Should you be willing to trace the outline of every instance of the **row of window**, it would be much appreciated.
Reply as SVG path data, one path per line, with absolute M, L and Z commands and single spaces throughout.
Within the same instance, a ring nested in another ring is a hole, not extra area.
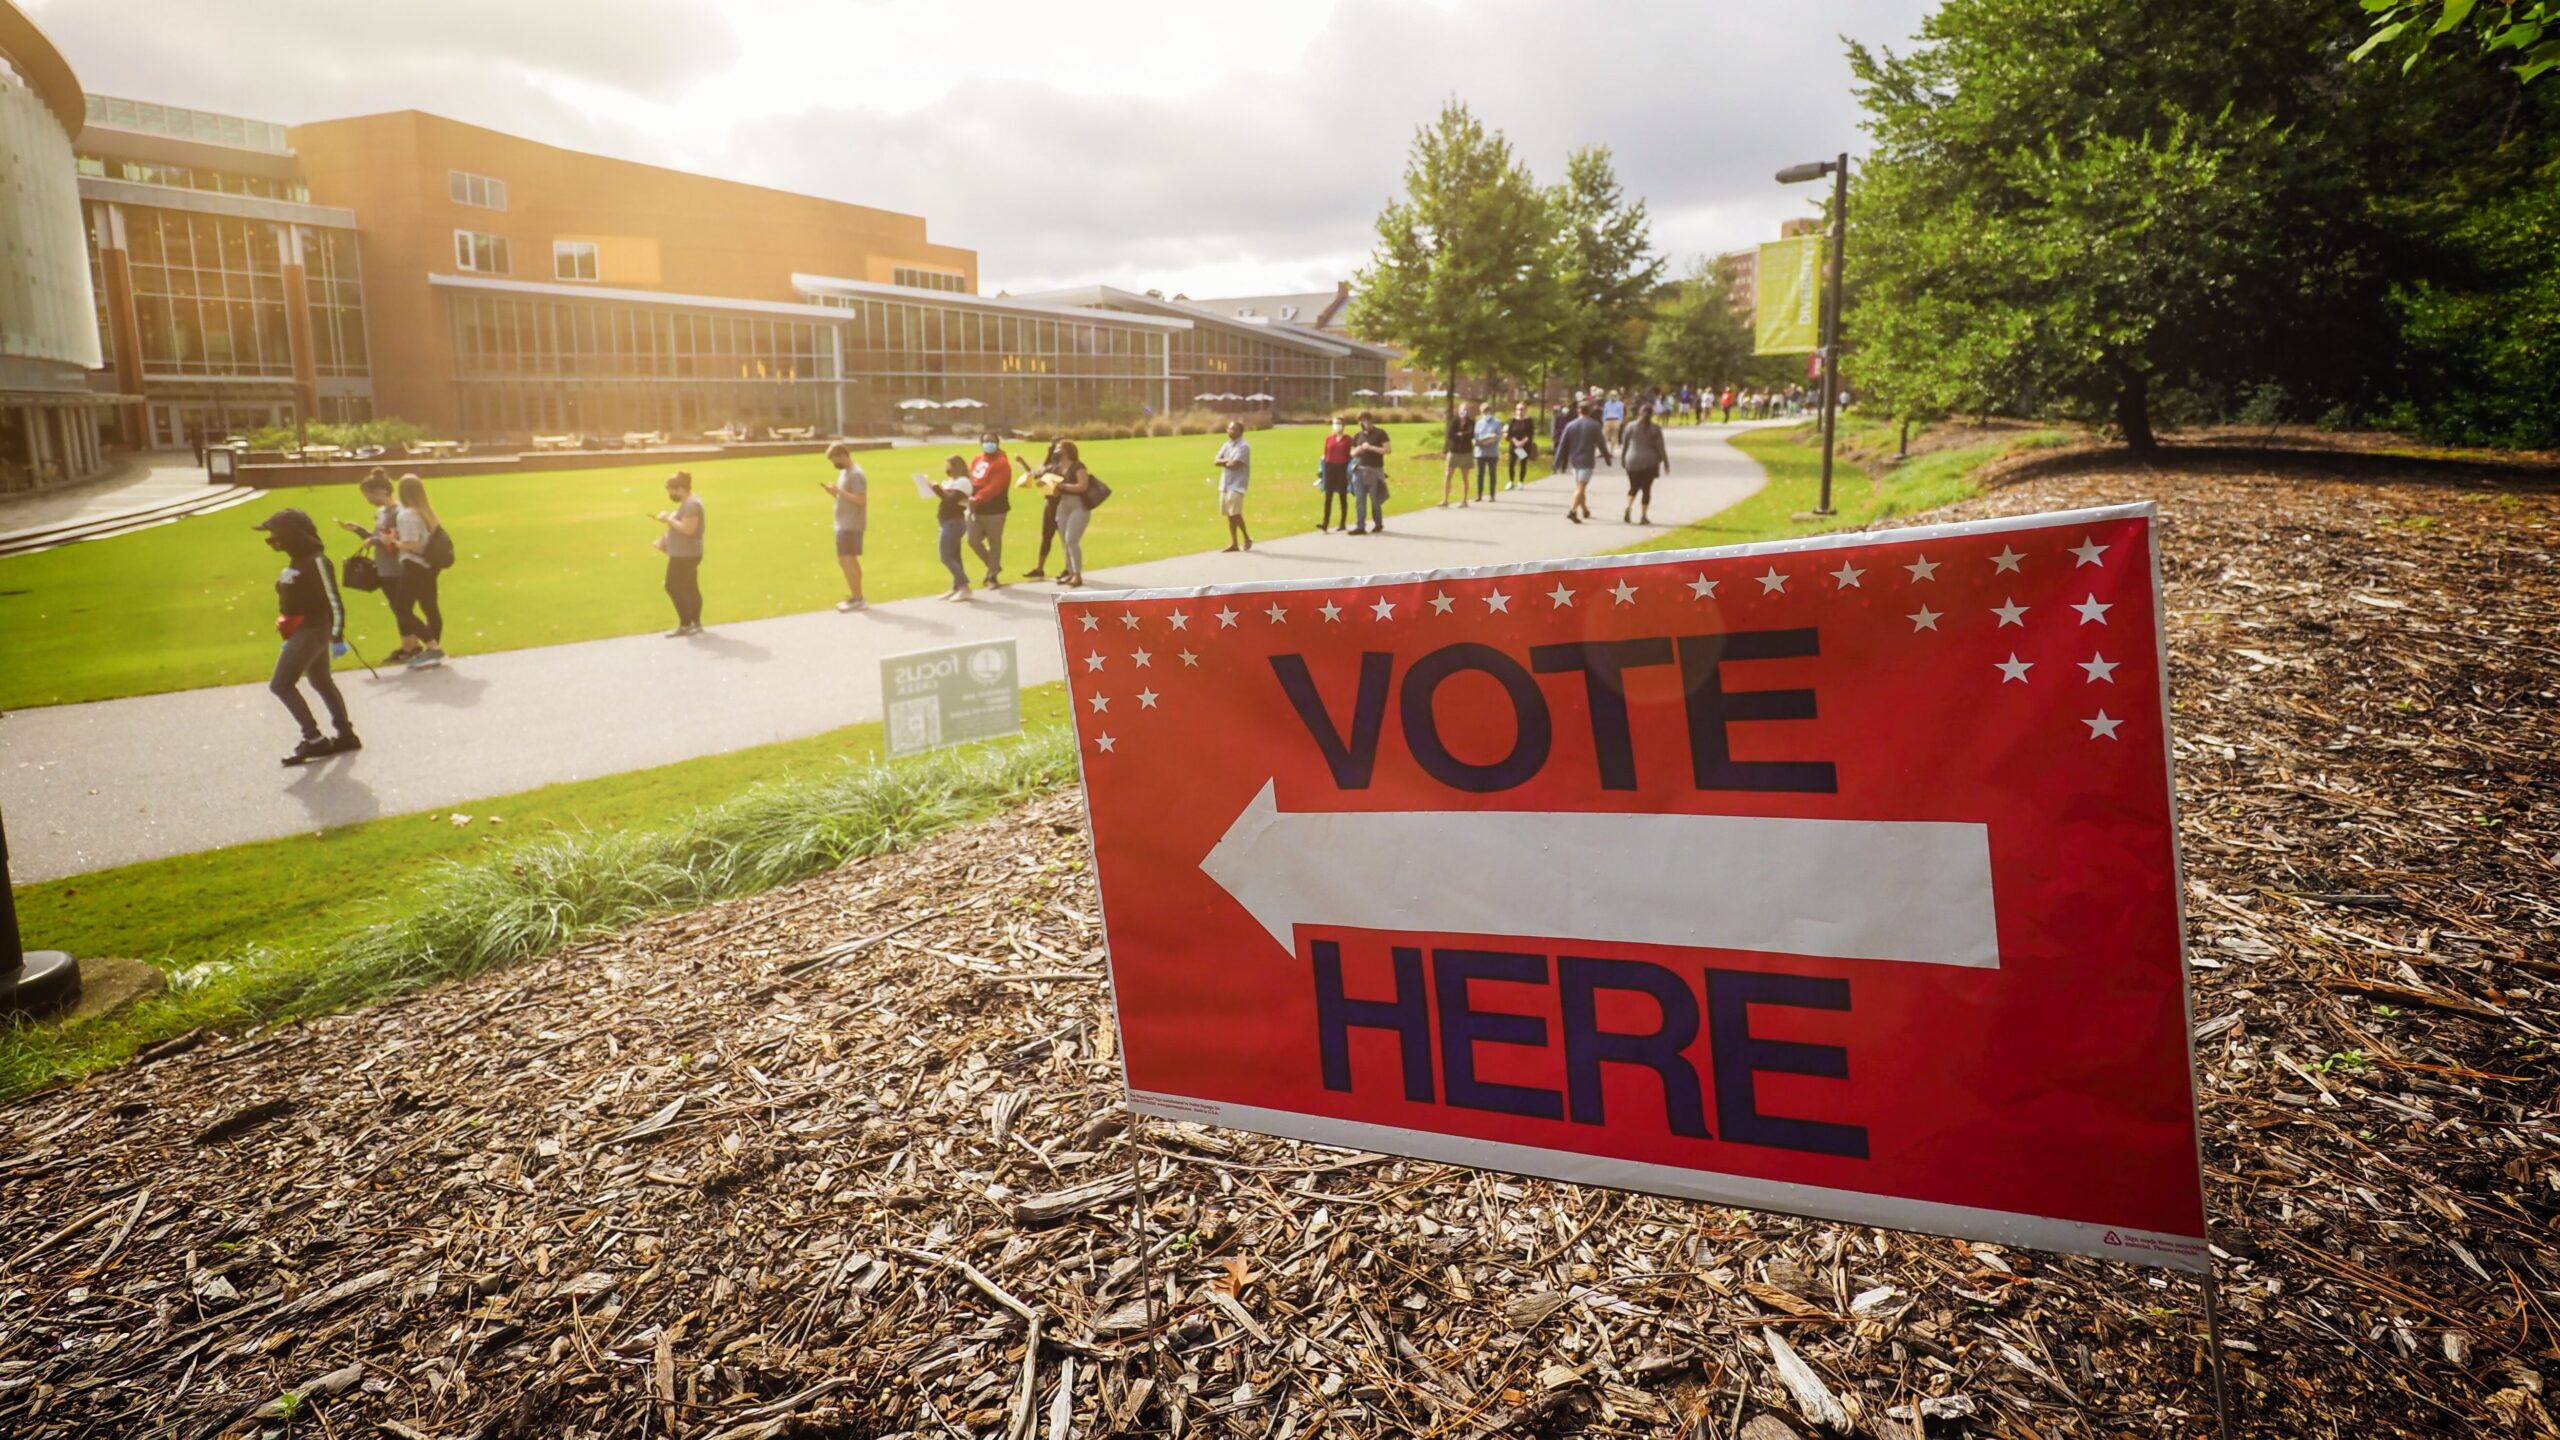
M 1090 373 L 1161 374 L 1166 350 L 1166 332 L 1151 328 L 985 312 L 965 307 L 906 303 L 837 295 L 819 295 L 816 303 L 847 312 L 844 341 L 848 354 L 883 357 L 972 356 L 984 362 L 1007 356 L 1062 362 L 1064 368 Z M 1125 364 L 1095 363 L 1108 358 Z M 1001 368 L 984 363 L 973 368 Z
M 459 170 L 449 170 L 449 195 L 452 202 L 504 212 L 507 208 L 507 189 L 504 181 Z
M 964 293 L 966 289 L 965 277 L 959 274 L 916 267 L 899 266 L 893 268 L 893 284 L 903 287 Z
M 305 203 L 309 200 L 308 184 L 299 177 L 276 178 L 212 169 L 83 154 L 75 157 L 79 174 L 143 184 Z
M 494 275 L 512 274 L 511 249 L 508 237 L 458 229 L 454 233 L 456 268 L 466 272 Z M 554 241 L 553 246 L 553 277 L 560 280 L 595 281 L 600 278 L 598 245 L 591 241 Z
M 287 317 L 287 227 L 281 223 L 123 206 L 124 228 L 137 323 L 138 359 L 146 374 L 292 377 L 295 360 Z M 370 373 L 357 237 L 351 232 L 301 226 L 298 239 L 304 271 L 302 283 L 311 321 L 312 366 L 317 375 L 362 377 Z M 94 212 L 89 229 L 102 339 L 111 347 L 114 337 L 104 306 L 103 266 L 95 246 L 102 226 Z
M 148 102 L 91 94 L 85 96 L 87 122 L 102 126 L 279 153 L 287 152 L 286 127 L 274 123 Z
M 479 295 L 455 296 L 450 308 L 455 378 L 467 380 L 507 376 L 703 379 L 791 382 L 834 379 L 836 363 L 832 326 L 804 321 L 633 306 Z

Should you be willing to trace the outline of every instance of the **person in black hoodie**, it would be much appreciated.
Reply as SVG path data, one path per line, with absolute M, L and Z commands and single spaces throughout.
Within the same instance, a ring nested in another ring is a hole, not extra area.
M 284 554 L 287 561 L 277 580 L 278 607 L 277 628 L 284 642 L 269 687 L 297 721 L 303 738 L 282 764 L 295 767 L 330 755 L 362 748 L 350 723 L 345 702 L 330 672 L 331 657 L 348 651 L 344 639 L 345 611 L 337 579 L 315 522 L 301 509 L 285 508 L 252 527 L 265 533 L 267 546 Z M 324 738 L 297 684 L 306 680 L 323 701 L 335 730 L 334 738 Z

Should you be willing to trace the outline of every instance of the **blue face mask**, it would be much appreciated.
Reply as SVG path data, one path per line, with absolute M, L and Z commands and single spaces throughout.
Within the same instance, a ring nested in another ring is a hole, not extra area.
M 982 443 L 981 449 L 983 453 L 991 455 L 997 453 L 1000 448 L 998 444 L 992 442 Z

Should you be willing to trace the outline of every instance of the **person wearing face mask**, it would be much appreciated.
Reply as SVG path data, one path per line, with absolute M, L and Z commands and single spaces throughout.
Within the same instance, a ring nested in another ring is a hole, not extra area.
M 348 652 L 344 639 L 345 611 L 337 579 L 315 522 L 301 509 L 284 508 L 252 527 L 265 534 L 265 544 L 287 557 L 275 585 L 278 598 L 277 628 L 283 642 L 269 686 L 300 727 L 301 741 L 281 763 L 290 767 L 362 748 L 330 669 L 332 657 Z M 335 731 L 334 738 L 324 738 L 308 703 L 298 691 L 304 682 L 321 698 Z
M 668 638 L 685 638 L 702 634 L 701 613 L 704 604 L 698 576 L 705 552 L 706 513 L 702 502 L 695 494 L 690 472 L 676 471 L 667 478 L 664 486 L 671 508 L 654 517 L 665 529 L 654 543 L 667 558 L 664 588 L 674 607 L 678 624 L 664 635 Z
M 1527 402 L 1522 400 L 1516 404 L 1505 434 L 1508 450 L 1507 488 L 1515 490 L 1521 488 L 1529 472 L 1530 463 L 1536 458 L 1538 426 L 1530 414 Z
M 1353 438 L 1346 428 L 1346 419 L 1337 415 L 1332 420 L 1330 433 L 1324 440 L 1318 475 L 1323 496 L 1319 534 L 1330 528 L 1348 530 L 1352 517 L 1351 479 Z M 1337 502 L 1340 510 L 1339 522 L 1334 519 Z
M 1022 577 L 1027 580 L 1047 580 L 1046 565 L 1052 546 L 1058 536 L 1060 503 L 1054 481 L 1065 441 L 1053 440 L 1049 445 L 1041 465 L 1035 469 L 1025 471 L 1014 483 L 1018 486 L 1039 484 L 1044 493 L 1039 551 L 1034 568 Z
M 1012 467 L 993 431 L 982 435 L 979 454 L 967 469 L 972 491 L 966 528 L 966 542 L 983 567 L 983 586 L 990 590 L 999 589 L 1004 528 L 1009 514 L 1009 490 L 1012 484 Z

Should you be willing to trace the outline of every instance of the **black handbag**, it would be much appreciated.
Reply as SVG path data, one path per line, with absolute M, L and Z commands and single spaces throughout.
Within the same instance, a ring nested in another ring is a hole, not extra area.
M 370 554 L 361 551 L 344 558 L 341 570 L 341 584 L 343 588 L 371 592 L 381 590 L 381 579 L 374 560 Z

